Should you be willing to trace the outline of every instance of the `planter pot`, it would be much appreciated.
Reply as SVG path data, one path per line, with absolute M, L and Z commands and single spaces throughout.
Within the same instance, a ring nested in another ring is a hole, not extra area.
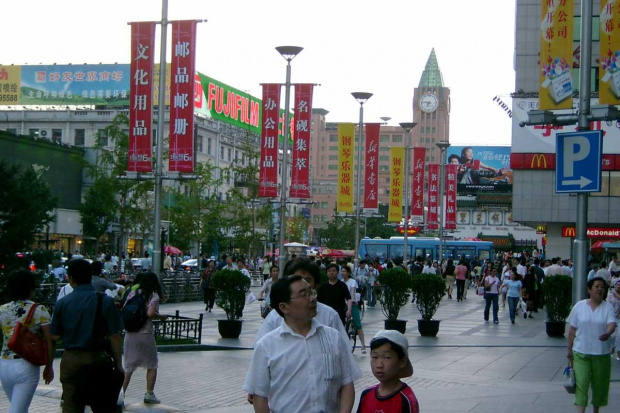
M 236 320 L 220 319 L 222 320 L 217 320 L 218 324 L 218 331 L 221 337 L 224 338 L 238 339 L 240 335 L 242 328 L 242 320 Z
M 565 322 L 551 321 L 547 321 L 546 324 L 546 332 L 549 337 L 564 337 L 565 331 Z
M 421 335 L 427 337 L 436 337 L 439 329 L 440 320 L 426 320 L 418 319 L 418 330 Z
M 384 326 L 385 330 L 395 330 L 400 332 L 405 335 L 407 320 L 384 320 Z

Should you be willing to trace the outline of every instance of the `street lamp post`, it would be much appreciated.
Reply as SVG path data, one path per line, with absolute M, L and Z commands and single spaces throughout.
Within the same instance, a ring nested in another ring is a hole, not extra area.
M 444 191 L 445 169 L 446 166 L 445 161 L 445 153 L 450 144 L 448 141 L 441 141 L 435 144 L 440 150 L 440 168 L 439 191 L 439 198 L 438 202 L 439 214 L 439 228 L 440 234 L 439 241 L 439 256 L 438 261 L 440 265 L 443 258 L 443 237 L 444 231 L 443 227 L 444 223 L 444 212 L 443 203 Z
M 412 147 L 409 144 L 409 134 L 417 124 L 413 122 L 404 122 L 400 124 L 401 128 L 407 133 L 405 149 L 405 164 L 404 168 L 405 174 L 404 187 L 405 185 L 404 194 L 404 233 L 403 244 L 404 248 L 403 253 L 403 264 L 407 267 L 408 251 L 408 231 L 409 211 L 410 213 L 409 204 L 409 151 Z
M 355 214 L 356 218 L 355 237 L 355 242 L 354 249 L 355 253 L 354 258 L 354 266 L 356 269 L 359 265 L 359 259 L 360 225 L 361 201 L 361 176 L 362 172 L 361 165 L 361 161 L 363 130 L 363 104 L 374 94 L 366 92 L 353 92 L 352 95 L 360 104 L 359 127 L 359 131 L 357 149 L 357 161 L 356 190 L 356 207 Z
M 283 278 L 285 256 L 284 247 L 286 232 L 286 197 L 288 173 L 287 163 L 288 153 L 288 142 L 290 131 L 289 118 L 291 75 L 291 62 L 304 48 L 296 46 L 280 46 L 275 49 L 284 57 L 287 62 L 285 92 L 285 110 L 284 135 L 282 161 L 282 171 L 280 201 L 280 221 L 279 244 L 279 277 Z

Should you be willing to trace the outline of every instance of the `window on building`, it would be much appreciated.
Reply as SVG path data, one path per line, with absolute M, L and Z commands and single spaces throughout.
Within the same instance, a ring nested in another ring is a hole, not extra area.
M 315 223 L 319 223 L 320 221 L 320 216 L 318 215 L 313 215 L 313 222 Z
M 436 132 L 436 127 L 432 127 L 431 131 L 433 131 L 430 133 L 435 134 Z
M 392 142 L 397 143 L 403 142 L 403 136 L 401 135 L 393 135 L 392 138 Z
M 227 149 L 228 161 L 232 161 L 232 148 L 229 148 Z
M 388 161 L 390 160 L 390 156 L 388 155 L 380 155 L 379 157 L 379 161 Z
M 329 138 L 329 142 L 338 142 L 338 135 L 330 135 Z
M 327 216 L 325 215 L 321 215 L 321 222 L 323 223 L 327 222 Z
M 389 166 L 387 165 L 379 165 L 379 171 L 387 171 L 389 170 Z
M 77 146 L 85 146 L 85 129 L 75 129 L 74 132 L 74 145 Z
M 40 132 L 38 128 L 33 128 L 29 129 L 29 136 L 33 138 L 38 138 L 40 134 Z
M 328 202 L 321 202 L 321 208 L 323 209 L 328 208 Z
M 329 160 L 338 160 L 338 155 L 329 155 Z
M 9 133 L 15 135 L 17 135 L 17 128 L 8 128 L 7 131 Z
M 328 168 L 330 170 L 338 170 L 338 165 L 336 164 L 334 165 L 329 165 Z
M 208 155 L 212 155 L 212 138 L 207 138 L 207 153 Z
M 198 135 L 196 139 L 196 148 L 197 152 L 203 152 L 203 136 Z
M 62 140 L 62 129 L 52 129 L 52 140 L 59 142 L 63 141 Z
M 380 135 L 380 142 L 389 142 L 389 135 Z
M 338 146 L 329 146 L 329 151 L 336 151 L 338 150 Z
M 223 160 L 225 159 L 225 149 L 222 145 L 220 148 L 220 159 Z
M 97 130 L 97 135 L 98 145 L 102 147 L 107 147 L 109 142 L 107 131 L 108 130 L 102 129 Z

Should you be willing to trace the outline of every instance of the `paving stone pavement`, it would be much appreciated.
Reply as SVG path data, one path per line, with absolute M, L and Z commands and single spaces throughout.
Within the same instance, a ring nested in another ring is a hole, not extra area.
M 407 336 L 411 347 L 409 352 L 415 371 L 413 376 L 405 380 L 415 391 L 423 413 L 456 412 L 494 412 L 510 413 L 567 412 L 574 411 L 573 397 L 565 392 L 562 386 L 562 372 L 565 366 L 565 339 L 551 339 L 546 336 L 543 309 L 532 319 L 519 318 L 515 325 L 510 324 L 507 308 L 500 308 L 500 325 L 485 323 L 482 318 L 483 301 L 470 290 L 467 300 L 460 302 L 444 299 L 435 318 L 442 320 L 438 338 L 425 338 L 418 335 L 416 321 L 419 315 L 414 305 L 408 304 L 401 312 L 401 318 L 408 320 Z M 252 354 L 250 347 L 261 322 L 258 303 L 252 303 L 245 308 L 242 336 L 237 340 L 226 340 L 219 338 L 215 320 L 224 316 L 220 309 L 204 314 L 203 343 L 214 348 L 225 347 L 229 350 L 181 352 L 161 352 L 156 394 L 163 401 L 162 405 L 155 406 L 142 403 L 145 385 L 145 370 L 138 370 L 134 375 L 126 396 L 126 412 L 184 412 L 237 413 L 254 411 L 247 402 L 242 387 Z M 59 412 L 60 384 L 58 378 L 48 386 L 40 383 L 29 412 Z M 368 355 L 362 355 L 358 347 L 353 354 L 364 375 L 354 383 L 357 395 L 367 386 L 377 382 L 371 373 Z M 609 406 L 601 411 L 620 411 L 620 362 L 613 360 Z M 378 307 L 366 310 L 363 325 L 368 340 L 383 327 L 383 315 Z M 173 313 L 176 308 L 184 315 L 195 316 L 205 311 L 202 303 L 162 304 L 162 312 Z M 4 393 L 0 391 L 0 412 L 8 410 L 8 401 Z M 58 377 L 59 359 L 54 365 Z

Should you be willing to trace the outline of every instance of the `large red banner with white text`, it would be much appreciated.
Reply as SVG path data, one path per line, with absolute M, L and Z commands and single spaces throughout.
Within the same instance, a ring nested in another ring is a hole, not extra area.
M 446 214 L 445 229 L 450 230 L 454 230 L 457 228 L 456 223 L 457 197 L 457 174 L 459 165 L 453 164 L 448 164 L 446 167 Z
M 172 55 L 170 80 L 170 95 L 169 172 L 193 173 L 195 155 L 194 150 L 194 92 L 196 45 L 196 21 L 192 20 L 172 22 Z
M 280 96 L 281 84 L 263 84 L 263 100 L 261 153 L 260 158 L 259 185 L 259 197 L 273 198 L 278 196 L 278 139 Z
M 152 172 L 152 167 L 152 105 L 154 62 L 154 44 L 155 22 L 133 22 L 131 26 L 131 65 L 129 129 L 128 172 Z
M 295 84 L 294 132 L 290 195 L 291 198 L 310 198 L 309 167 L 309 157 L 312 104 L 313 84 Z
M 364 196 L 363 207 L 365 211 L 378 212 L 378 174 L 379 152 L 379 139 L 380 123 L 370 123 L 366 125 L 365 158 L 364 181 L 363 190 Z
M 438 220 L 438 209 L 439 187 L 439 164 L 429 164 L 429 175 L 428 198 L 427 227 L 427 229 L 439 229 Z
M 424 194 L 425 172 L 425 161 L 426 147 L 415 147 L 413 150 L 413 167 L 411 207 L 411 221 L 420 224 L 424 222 Z

